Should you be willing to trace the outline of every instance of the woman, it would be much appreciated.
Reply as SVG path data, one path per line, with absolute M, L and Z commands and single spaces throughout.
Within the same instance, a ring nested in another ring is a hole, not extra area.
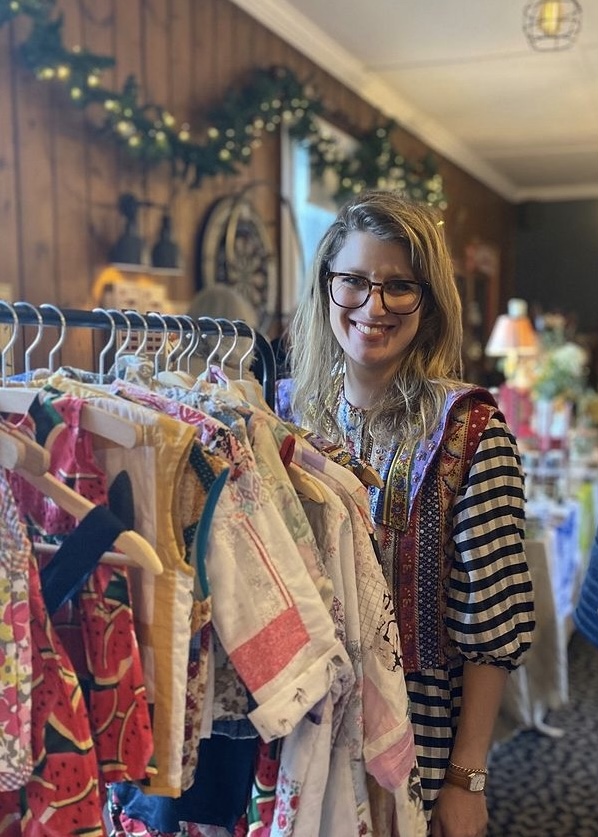
M 408 203 L 393 193 L 374 191 L 358 196 L 343 208 L 321 242 L 315 259 L 313 288 L 300 305 L 292 329 L 293 419 L 321 436 L 343 444 L 382 473 L 384 489 L 371 488 L 371 504 L 385 573 L 397 611 L 423 790 L 433 837 L 484 837 L 488 817 L 484 793 L 487 757 L 507 672 L 517 666 L 530 643 L 533 626 L 532 588 L 523 549 L 524 498 L 521 467 L 515 442 L 487 391 L 460 382 L 461 308 L 449 254 L 439 221 L 429 208 Z

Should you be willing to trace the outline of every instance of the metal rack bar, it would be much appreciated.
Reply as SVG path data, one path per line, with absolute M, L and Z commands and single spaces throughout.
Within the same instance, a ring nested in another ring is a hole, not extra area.
M 259 332 L 252 330 L 246 323 L 238 322 L 233 323 L 219 318 L 218 322 L 224 335 L 231 337 L 235 336 L 235 327 L 240 336 L 251 337 L 255 336 L 255 348 L 261 357 L 263 373 L 262 385 L 264 397 L 270 407 L 274 408 L 276 370 L 275 357 L 269 341 Z M 75 309 L 60 309 L 68 328 L 77 327 L 111 331 L 113 327 L 106 314 L 101 311 L 95 311 Z M 0 323 L 14 325 L 14 320 L 11 311 L 15 311 L 19 325 L 39 325 L 39 320 L 33 310 L 16 309 L 10 302 L 0 306 Z M 141 326 L 141 319 L 136 319 L 130 323 L 134 331 L 164 332 L 164 322 L 151 317 L 151 313 L 135 312 L 135 316 L 142 318 L 145 325 Z M 59 314 L 55 309 L 35 307 L 42 318 L 43 325 L 61 328 L 62 323 Z M 212 335 L 218 333 L 218 326 L 207 319 L 201 321 L 201 332 Z M 119 313 L 111 308 L 110 312 L 117 330 L 125 330 L 129 325 L 124 315 L 121 322 L 117 321 Z M 192 327 L 191 323 L 181 319 L 168 330 L 177 333 L 182 326 L 183 331 L 190 331 Z M 165 314 L 161 316 L 169 319 L 174 315 Z

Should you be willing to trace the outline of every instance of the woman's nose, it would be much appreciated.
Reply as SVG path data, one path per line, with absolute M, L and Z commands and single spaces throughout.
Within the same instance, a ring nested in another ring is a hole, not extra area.
M 366 303 L 368 310 L 385 313 L 386 311 L 383 302 L 383 287 L 375 284 L 371 289 L 369 298 Z

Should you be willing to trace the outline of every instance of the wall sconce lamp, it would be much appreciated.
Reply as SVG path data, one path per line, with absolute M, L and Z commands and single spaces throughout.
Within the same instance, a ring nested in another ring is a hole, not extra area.
M 521 359 L 527 357 L 531 357 L 537 354 L 538 346 L 537 337 L 527 313 L 527 303 L 521 299 L 511 299 L 508 303 L 507 314 L 500 315 L 495 322 L 485 350 L 486 355 L 490 357 L 504 357 L 503 369 L 507 384 L 514 387 L 525 389 L 529 387 L 525 366 Z
M 530 0 L 523 9 L 523 30 L 532 48 L 540 51 L 561 50 L 569 48 L 573 45 L 581 28 L 582 16 L 582 9 L 578 0 Z
M 139 208 L 159 208 L 162 212 L 162 218 L 158 238 L 151 252 L 151 265 L 156 268 L 175 270 L 180 270 L 182 266 L 179 248 L 172 236 L 172 218 L 166 206 L 148 201 L 139 201 L 134 195 L 126 193 L 119 196 L 118 203 L 118 208 L 125 220 L 124 231 L 109 252 L 109 260 L 115 264 L 130 266 L 144 266 L 149 264 L 146 241 L 139 235 L 138 224 Z

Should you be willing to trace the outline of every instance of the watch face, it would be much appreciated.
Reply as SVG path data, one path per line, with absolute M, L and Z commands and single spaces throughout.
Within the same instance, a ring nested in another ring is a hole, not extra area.
M 470 776 L 470 791 L 480 791 L 484 790 L 486 782 L 486 774 L 482 773 L 475 773 Z

